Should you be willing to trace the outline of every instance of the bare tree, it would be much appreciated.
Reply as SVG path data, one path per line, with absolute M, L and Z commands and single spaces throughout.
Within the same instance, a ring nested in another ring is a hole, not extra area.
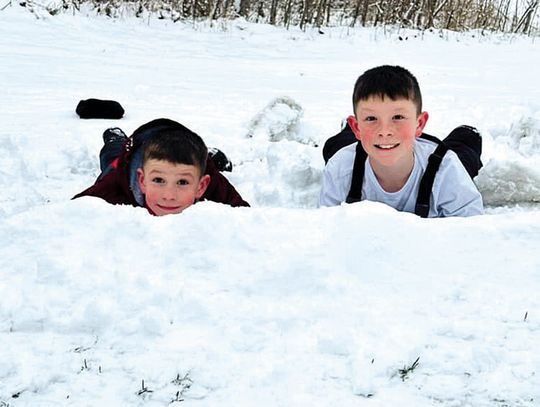
M 538 0 L 533 0 L 528 2 L 529 3 L 525 11 L 519 20 L 517 25 L 514 31 L 515 33 L 520 32 L 525 34 L 530 33 L 531 25 L 533 18 L 537 11 L 538 7 Z
M 336 23 L 353 27 L 359 23 L 363 26 L 392 25 L 402 27 L 422 29 L 444 29 L 460 31 L 472 29 L 476 29 L 532 35 L 540 35 L 538 9 L 540 0 L 298 0 L 61 0 L 61 4 L 51 8 L 51 14 L 79 8 L 83 2 L 91 2 L 96 7 L 96 11 L 113 17 L 121 13 L 121 9 L 130 8 L 137 17 L 152 14 L 177 21 L 182 18 L 203 19 L 233 18 L 240 16 L 250 21 L 267 23 L 289 27 L 294 24 L 305 30 L 308 26 L 317 27 Z M 20 0 L 24 3 L 30 4 L 32 0 Z

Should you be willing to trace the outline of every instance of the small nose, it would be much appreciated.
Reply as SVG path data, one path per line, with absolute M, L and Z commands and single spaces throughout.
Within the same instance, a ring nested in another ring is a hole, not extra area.
M 382 136 L 389 136 L 393 134 L 394 128 L 393 130 L 393 125 L 391 121 L 381 121 L 378 131 L 379 135 Z
M 164 189 L 163 194 L 163 199 L 168 200 L 174 200 L 176 197 L 175 188 L 170 186 L 166 186 Z

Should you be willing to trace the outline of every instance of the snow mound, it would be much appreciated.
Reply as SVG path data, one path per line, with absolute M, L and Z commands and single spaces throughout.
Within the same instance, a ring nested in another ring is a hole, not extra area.
M 266 182 L 256 184 L 255 189 L 257 201 L 275 206 L 290 207 L 313 207 L 317 206 L 320 187 L 322 180 L 322 165 L 315 165 L 320 154 L 318 150 L 290 141 L 281 141 L 283 142 L 269 144 L 266 154 L 266 159 L 268 175 Z
M 259 112 L 253 117 L 248 126 L 249 151 L 245 153 L 246 159 L 239 163 L 235 171 L 238 177 L 238 186 L 252 206 L 279 207 L 312 208 L 317 206 L 324 164 L 321 153 L 312 136 L 314 132 L 312 128 L 301 120 L 303 113 L 303 109 L 301 105 L 287 96 L 281 96 L 272 100 Z
M 524 116 L 510 126 L 508 130 L 494 135 L 494 147 L 493 158 L 488 161 L 475 180 L 478 187 L 481 192 L 486 205 L 495 206 L 522 203 L 540 203 L 540 112 L 532 116 Z
M 540 171 L 530 167 L 526 164 L 518 161 L 514 161 L 492 160 L 483 168 L 476 180 L 477 185 L 482 194 L 485 204 L 494 206 L 518 203 L 536 202 L 540 202 Z
M 280 96 L 270 101 L 265 108 L 264 108 L 252 118 L 248 126 L 247 138 L 251 138 L 266 139 L 273 142 L 284 140 L 296 141 L 305 144 L 316 144 L 302 131 L 301 120 L 303 113 L 303 109 L 299 103 L 287 96 Z
M 536 118 L 528 116 L 523 117 L 515 123 L 512 124 L 507 134 L 501 137 L 500 136 L 500 141 L 508 145 L 525 157 L 536 157 L 540 156 L 540 111 Z
M 239 181 L 235 183 L 249 202 L 254 207 L 313 208 L 317 206 L 324 164 L 319 149 L 311 146 L 288 140 L 283 140 L 278 142 L 269 142 L 263 145 L 259 143 L 253 145 L 250 153 L 250 159 L 239 164 L 235 169 L 235 175 L 239 177 Z

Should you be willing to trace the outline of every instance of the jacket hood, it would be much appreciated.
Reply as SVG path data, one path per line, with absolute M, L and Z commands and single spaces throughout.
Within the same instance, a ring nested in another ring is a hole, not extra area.
M 184 131 L 193 132 L 181 124 L 173 120 L 164 118 L 159 118 L 151 121 L 142 125 L 134 131 L 131 137 L 131 145 L 132 149 L 137 149 L 148 139 L 152 137 L 156 134 L 164 130 L 171 129 L 180 129 Z

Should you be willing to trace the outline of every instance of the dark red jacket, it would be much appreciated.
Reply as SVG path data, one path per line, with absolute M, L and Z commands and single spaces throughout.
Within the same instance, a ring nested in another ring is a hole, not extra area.
M 156 128 L 173 125 L 177 123 L 167 119 L 158 119 L 144 125 L 135 131 L 125 144 L 122 152 L 118 158 L 113 162 L 114 169 L 101 178 L 97 180 L 95 184 L 83 191 L 73 197 L 73 199 L 85 196 L 93 196 L 101 198 L 112 204 L 128 204 L 134 206 L 140 206 L 137 202 L 130 188 L 130 176 L 129 172 L 131 159 L 134 151 L 141 146 L 145 139 L 152 136 Z M 226 204 L 236 207 L 249 205 L 240 195 L 224 176 L 218 171 L 212 159 L 208 158 L 205 173 L 210 176 L 210 183 L 201 200 L 208 200 Z

